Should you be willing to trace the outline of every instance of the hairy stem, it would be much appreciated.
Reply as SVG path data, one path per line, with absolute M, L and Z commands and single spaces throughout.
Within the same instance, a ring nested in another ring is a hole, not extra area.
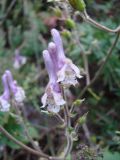
M 72 149 L 73 143 L 72 137 L 69 131 L 69 129 L 71 126 L 71 121 L 69 109 L 67 103 L 67 98 L 65 93 L 65 89 L 63 87 L 63 96 L 66 102 L 65 107 L 64 105 L 64 110 L 65 118 L 66 126 L 65 130 L 67 139 L 67 145 L 64 152 L 64 159 L 69 155 Z

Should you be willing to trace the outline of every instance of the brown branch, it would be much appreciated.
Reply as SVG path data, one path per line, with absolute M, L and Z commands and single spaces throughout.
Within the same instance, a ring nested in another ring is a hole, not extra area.
M 103 25 L 102 25 L 91 18 L 86 11 L 86 10 L 83 12 L 75 12 L 80 15 L 84 20 L 85 21 L 98 28 L 98 29 L 102 29 L 101 30 L 113 33 L 117 33 L 120 32 L 120 26 L 119 26 L 115 29 L 111 29 Z
M 98 78 L 102 72 L 104 68 L 104 67 L 108 61 L 117 43 L 119 39 L 120 32 L 118 32 L 116 37 L 111 47 L 108 52 L 106 57 L 103 63 L 96 73 L 95 75 L 89 84 L 90 85 L 88 85 L 84 88 L 79 96 L 80 97 L 84 96 L 83 95 L 88 89 Z
M 2 132 L 7 138 L 11 140 L 15 143 L 20 146 L 28 152 L 37 156 L 47 158 L 45 159 L 52 160 L 64 160 L 62 158 L 54 157 L 49 156 L 43 153 L 40 153 L 40 152 L 33 149 L 27 146 L 18 140 L 9 133 L 7 133 L 9 132 L 0 125 L 0 132 Z

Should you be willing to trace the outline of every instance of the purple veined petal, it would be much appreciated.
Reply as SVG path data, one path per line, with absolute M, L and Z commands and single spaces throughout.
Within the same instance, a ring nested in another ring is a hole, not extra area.
M 16 49 L 15 52 L 15 60 L 19 62 L 20 62 L 21 58 L 20 57 L 20 53 L 19 49 Z
M 59 68 L 58 63 L 58 58 L 57 49 L 55 43 L 51 42 L 50 42 L 48 46 L 48 50 L 50 54 L 52 60 L 55 67 L 55 71 L 57 72 Z
M 47 94 L 46 93 L 42 96 L 41 100 L 42 104 L 43 104 L 41 108 L 44 108 L 46 106 L 47 102 Z
M 56 105 L 61 106 L 65 104 L 66 103 L 62 96 L 62 94 L 60 93 L 53 92 L 53 95 Z
M 51 32 L 53 39 L 53 40 L 55 44 L 57 49 L 58 57 L 60 61 L 65 59 L 65 56 L 63 46 L 62 40 L 60 34 L 56 29 L 52 29 Z
M 54 66 L 52 60 L 48 51 L 49 50 L 44 50 L 43 52 L 43 56 L 45 64 L 49 77 L 50 84 L 51 83 L 55 83 L 57 78 Z
M 3 95 L 1 96 L 0 97 L 0 111 L 3 112 L 8 112 L 10 109 L 10 103 L 5 99 Z
M 60 82 L 64 80 L 65 78 L 65 73 L 67 65 L 65 64 L 60 71 L 59 70 L 57 74 L 58 78 L 57 82 Z
M 26 96 L 25 97 L 25 92 L 23 88 L 17 85 L 17 81 L 13 80 L 12 73 L 8 70 L 4 73 L 6 73 L 8 82 L 9 84 L 9 86 L 14 96 L 14 100 L 18 103 L 22 103 L 24 100 Z
M 58 113 L 60 110 L 60 106 L 48 105 L 47 109 L 49 112 Z
M 25 92 L 22 87 L 17 86 L 17 91 L 14 95 L 14 98 L 17 103 L 22 103 L 26 97 L 25 94 Z
M 80 75 L 80 71 L 78 67 L 72 63 L 70 65 L 72 69 L 73 69 L 76 74 L 76 77 L 81 78 L 83 77 Z
M 20 67 L 26 63 L 27 59 L 25 56 L 20 55 L 20 51 L 21 50 L 17 49 L 15 51 L 14 64 L 13 65 L 15 69 L 19 69 Z
M 65 102 L 63 99 L 62 94 L 61 96 L 61 92 L 60 90 L 56 91 L 54 88 L 54 85 L 50 83 L 49 82 L 46 88 L 45 92 L 46 93 L 42 96 L 41 101 L 43 105 L 42 108 L 47 107 L 47 109 L 49 112 L 58 113 L 60 109 L 60 105 L 61 106 L 66 103 Z
M 4 99 L 9 100 L 10 98 L 10 92 L 7 80 L 7 77 L 6 72 L 2 77 L 2 81 L 4 89 L 3 95 L 2 95 Z
M 81 76 L 79 74 L 80 71 L 79 70 L 72 62 L 70 59 L 66 58 L 65 64 L 61 70 L 59 71 L 58 72 L 58 78 L 57 82 L 61 82 L 61 83 L 64 87 L 68 87 L 72 85 L 75 86 L 77 84 L 78 84 L 76 76 L 77 77 L 81 78 Z
M 12 75 L 12 73 L 8 70 L 4 73 L 6 73 L 8 81 L 10 88 L 14 94 L 17 92 L 17 87 L 14 82 Z
M 15 60 L 13 66 L 17 71 L 18 68 L 19 70 L 21 66 L 18 61 Z

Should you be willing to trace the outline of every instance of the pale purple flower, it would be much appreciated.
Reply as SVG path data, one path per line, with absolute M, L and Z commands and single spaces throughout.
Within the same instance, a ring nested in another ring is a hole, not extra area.
M 8 112 L 10 108 L 10 103 L 9 102 L 10 98 L 10 94 L 9 87 L 7 81 L 7 76 L 5 73 L 2 77 L 2 81 L 4 89 L 4 91 L 2 95 L 0 97 L 0 111 L 4 112 Z
M 43 105 L 42 107 L 45 108 L 43 107 L 47 106 L 47 110 L 54 113 L 58 113 L 60 109 L 60 105 L 61 106 L 65 104 L 65 101 L 63 99 L 59 85 L 57 82 L 57 78 L 55 68 L 53 64 L 52 60 L 48 51 L 49 50 L 44 50 L 43 52 L 43 56 L 45 64 L 49 77 L 49 82 L 46 88 L 45 92 L 46 93 L 42 96 L 41 101 Z
M 24 101 L 25 97 L 25 92 L 22 87 L 18 86 L 17 82 L 14 80 L 13 81 L 12 73 L 8 70 L 7 69 L 6 73 L 8 80 L 8 84 L 9 82 L 10 89 L 13 95 L 14 99 L 17 103 L 22 103 Z
M 77 78 L 82 78 L 81 74 L 80 76 L 80 71 L 78 67 L 77 66 L 73 64 L 72 60 L 71 60 L 65 56 L 64 52 L 63 45 L 61 37 L 59 33 L 56 29 L 52 29 L 51 32 L 53 39 L 54 42 L 56 47 L 56 55 L 57 53 L 56 59 L 58 66 L 57 78 L 58 78 L 57 82 L 59 82 L 66 87 L 70 87 L 68 86 L 73 85 L 75 86 L 78 82 L 77 83 Z
M 58 58 L 57 49 L 55 43 L 51 42 L 50 42 L 48 46 L 48 50 L 51 58 L 54 65 L 54 66 L 56 73 L 57 73 L 59 69 L 58 62 Z
M 13 67 L 16 69 L 20 69 L 21 67 L 22 66 L 26 63 L 27 59 L 25 56 L 20 55 L 20 50 L 18 49 L 16 49 L 15 52 L 14 62 Z
M 53 39 L 54 42 L 56 47 L 56 52 L 58 60 L 57 58 L 57 60 L 59 69 L 61 69 L 65 63 L 66 55 L 65 57 L 63 46 L 62 40 L 59 33 L 56 29 L 52 29 L 51 32 Z

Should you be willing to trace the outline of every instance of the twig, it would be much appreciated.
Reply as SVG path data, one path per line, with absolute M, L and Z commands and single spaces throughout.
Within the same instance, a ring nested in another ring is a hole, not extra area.
M 19 120 L 24 129 L 26 135 L 28 139 L 34 148 L 36 150 L 42 153 L 42 152 L 39 146 L 37 146 L 32 138 L 29 133 L 28 129 L 26 125 L 26 122 L 23 120 L 20 109 L 19 108 L 20 106 L 16 106 L 18 105 L 14 103 L 14 105 L 17 115 L 19 115 L 20 119 L 21 120 Z M 24 117 L 24 119 L 26 119 L 23 108 L 23 106 L 21 106 L 22 112 Z
M 7 160 L 8 159 L 6 146 L 4 147 L 3 160 Z
M 20 146 L 28 152 L 29 152 L 35 155 L 44 157 L 45 158 L 50 159 L 48 155 L 44 154 L 39 153 L 41 152 L 36 151 L 33 149 L 27 146 L 18 140 L 9 133 L 8 134 L 7 130 L 5 130 L 0 124 L 0 130 L 4 135 L 15 143 Z
M 65 120 L 66 124 L 66 133 L 67 141 L 67 145 L 64 152 L 64 158 L 66 158 L 68 156 L 72 149 L 73 143 L 72 137 L 70 133 L 69 132 L 69 128 L 71 127 L 71 123 L 70 114 L 67 103 L 67 98 L 65 93 L 65 89 L 63 87 L 62 91 L 63 89 L 63 96 L 66 102 L 65 106 L 64 107 Z
M 100 24 L 94 20 L 87 14 L 86 10 L 83 12 L 79 12 L 81 13 L 77 12 L 84 20 L 85 21 L 89 23 L 102 30 L 105 31 L 113 33 L 116 33 L 120 32 L 120 26 L 119 26 L 115 29 L 111 29 L 105 26 Z
M 63 158 L 48 156 L 48 155 L 44 153 L 40 153 L 40 152 L 33 149 L 27 146 L 18 140 L 14 137 L 4 128 L 0 125 L 0 132 L 1 132 L 9 139 L 15 143 L 20 146 L 28 152 L 37 156 L 47 158 L 45 159 L 52 160 L 63 160 Z
M 15 4 L 17 0 L 12 0 L 12 1 L 9 6 L 7 10 L 5 15 L 0 19 L 2 19 L 2 23 L 1 21 L 0 26 L 6 19 L 12 9 Z
M 62 124 L 64 126 L 65 126 L 65 122 L 63 118 L 57 113 L 55 115 L 56 119 L 57 118 L 61 125 Z
M 84 49 L 81 43 L 80 42 L 78 34 L 79 36 L 79 34 L 77 30 L 78 29 L 74 30 L 74 34 L 75 36 L 76 42 L 79 46 L 80 47 L 83 60 L 84 67 L 85 71 L 86 79 L 86 84 L 88 85 L 90 82 L 90 76 L 89 72 L 88 59 Z
M 78 44 L 81 50 L 82 57 L 85 71 L 86 79 L 86 86 L 90 84 L 90 76 L 89 71 L 88 58 L 82 45 L 80 42 L 79 38 L 78 34 L 79 35 L 77 28 L 75 32 L 75 29 L 74 32 L 77 44 Z M 82 126 L 83 129 L 86 137 L 91 147 L 92 146 L 94 145 L 91 143 L 90 137 L 90 133 L 86 123 L 86 121 Z M 76 134 L 78 132 L 79 126 L 77 126 L 79 125 L 75 126 Z
M 96 73 L 92 80 L 91 81 L 89 85 L 88 85 L 84 88 L 79 96 L 80 97 L 84 96 L 83 95 L 87 90 L 98 78 L 103 70 L 104 67 L 108 61 L 117 43 L 119 39 L 120 32 L 118 32 L 116 37 L 111 47 L 108 52 L 106 57 L 103 63 Z

